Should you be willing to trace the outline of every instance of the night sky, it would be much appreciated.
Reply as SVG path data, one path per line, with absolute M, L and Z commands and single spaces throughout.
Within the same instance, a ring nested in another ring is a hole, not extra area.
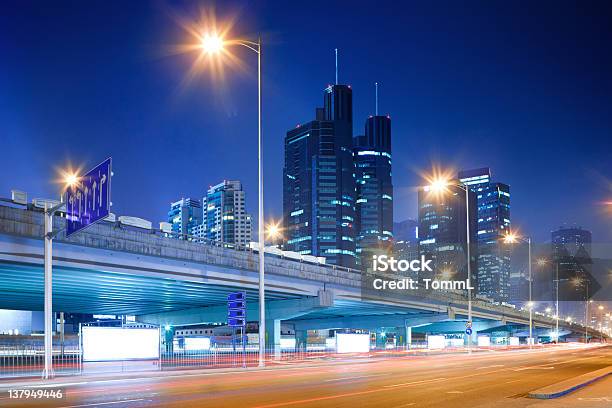
M 214 7 L 218 23 L 234 20 L 231 34 L 250 37 L 261 33 L 265 44 L 263 58 L 266 215 L 280 218 L 282 210 L 283 139 L 287 130 L 314 117 L 314 108 L 322 104 L 323 89 L 334 80 L 334 47 L 340 50 L 340 82 L 353 85 L 355 134 L 362 132 L 366 117 L 374 111 L 374 81 L 380 82 L 380 113 L 389 113 L 393 121 L 393 167 L 396 221 L 416 216 L 415 186 L 420 183 L 420 174 L 435 165 L 445 168 L 491 167 L 494 179 L 511 185 L 513 226 L 541 241 L 550 240 L 550 230 L 564 224 L 591 228 L 594 241 L 611 241 L 612 214 L 600 203 L 612 200 L 612 7 L 610 3 L 566 2 L 343 2 L 330 0 L 301 2 L 274 1 L 220 2 Z M 246 187 L 248 211 L 257 214 L 256 55 L 245 49 L 231 49 L 244 64 L 242 68 L 228 66 L 222 79 L 206 70 L 188 81 L 188 72 L 198 53 L 168 55 L 174 45 L 194 42 L 178 21 L 196 20 L 212 4 L 199 2 L 107 1 L 3 1 L 0 19 L 0 196 L 9 197 L 11 187 L 26 191 L 33 197 L 57 197 L 56 168 L 70 163 L 87 169 L 110 155 L 114 159 L 113 210 L 116 214 L 138 216 L 156 222 L 164 220 L 171 201 L 184 197 L 202 198 L 208 186 L 226 179 L 240 179 Z

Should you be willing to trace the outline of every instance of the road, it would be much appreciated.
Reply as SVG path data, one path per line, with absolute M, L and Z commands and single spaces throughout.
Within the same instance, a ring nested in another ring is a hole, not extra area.
M 524 397 L 529 391 L 607 366 L 612 365 L 612 347 L 569 348 L 561 347 L 546 350 L 482 352 L 465 355 L 447 355 L 357 359 L 307 365 L 299 364 L 264 370 L 220 371 L 167 372 L 155 377 L 139 377 L 94 379 L 83 377 L 70 377 L 59 380 L 65 383 L 66 398 L 58 401 L 19 401 L 8 399 L 5 386 L 0 382 L 0 407 L 60 407 L 64 408 L 107 407 L 235 407 L 239 408 L 254 407 L 263 408 L 286 407 L 381 407 L 392 408 L 415 407 L 519 407 L 556 408 L 575 405 L 563 405 L 565 401 L 576 400 L 576 393 L 555 401 L 539 401 Z M 584 389 L 580 407 L 610 406 L 605 388 L 590 395 L 590 389 Z M 597 383 L 589 387 L 602 387 Z M 588 398 L 601 398 L 594 402 Z

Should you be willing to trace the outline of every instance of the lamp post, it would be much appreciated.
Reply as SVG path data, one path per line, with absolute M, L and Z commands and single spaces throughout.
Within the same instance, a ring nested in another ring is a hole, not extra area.
M 60 195 L 60 202 L 52 207 L 49 203 L 45 203 L 44 214 L 44 366 L 42 376 L 43 379 L 49 379 L 54 377 L 54 373 L 52 357 L 53 315 L 53 305 L 52 300 L 53 296 L 52 275 L 52 246 L 53 240 L 61 230 L 53 232 L 53 218 L 56 212 L 61 211 L 65 205 L 62 192 Z M 64 172 L 63 182 L 65 186 L 64 190 L 75 185 L 79 182 L 79 177 L 74 173 Z
M 603 313 L 604 307 L 603 305 L 599 305 L 598 308 L 600 317 L 599 320 L 599 326 L 600 338 L 600 342 L 603 343 Z
M 468 322 L 472 324 L 472 308 L 471 263 L 470 244 L 471 246 L 470 234 L 470 223 L 469 200 L 469 194 L 470 190 L 468 186 L 458 181 L 450 181 L 442 179 L 436 179 L 427 188 L 434 192 L 444 192 L 448 186 L 458 187 L 465 192 L 466 220 L 466 245 L 467 267 L 467 273 L 468 277 L 467 279 L 468 301 Z M 466 333 L 468 342 L 468 353 L 471 354 L 472 336 Z
M 225 45 L 238 45 L 243 46 L 256 53 L 257 57 L 258 107 L 258 216 L 259 268 L 259 365 L 262 368 L 265 364 L 265 305 L 264 260 L 265 248 L 264 225 L 263 200 L 262 139 L 262 92 L 261 69 L 262 43 L 260 36 L 257 41 L 243 40 L 225 40 L 216 34 L 211 35 L 206 35 L 201 38 L 201 49 L 208 54 L 217 54 L 222 51 Z
M 532 254 L 531 237 L 526 237 L 524 238 L 513 234 L 509 232 L 504 238 L 504 242 L 510 244 L 520 240 L 520 241 L 527 242 L 528 246 L 528 291 L 529 299 L 528 303 L 529 313 L 529 347 L 532 348 L 533 340 L 533 312 L 532 289 Z

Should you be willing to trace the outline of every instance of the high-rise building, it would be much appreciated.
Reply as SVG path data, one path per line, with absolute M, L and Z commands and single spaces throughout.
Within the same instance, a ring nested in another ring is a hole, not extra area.
M 246 213 L 245 194 L 240 181 L 231 180 L 227 180 L 210 187 L 204 200 L 205 205 L 203 231 L 205 239 L 213 241 L 221 242 L 228 246 L 248 246 L 251 240 L 251 232 L 252 228 L 250 215 Z
M 394 224 L 393 234 L 394 238 L 394 255 L 396 259 L 403 259 L 408 260 L 417 259 L 419 255 L 418 244 L 418 221 L 412 219 L 408 219 Z
M 391 119 L 387 116 L 380 116 L 370 116 L 365 122 L 365 135 L 353 138 L 357 195 L 356 206 L 356 242 L 357 260 L 361 265 L 363 269 L 372 264 L 370 260 L 373 254 L 392 252 L 393 234 L 393 195 L 391 161 Z
M 450 185 L 443 191 L 437 192 L 426 186 L 418 189 L 418 219 L 419 253 L 433 260 L 434 272 L 440 278 L 456 280 L 467 279 L 467 227 L 466 192 L 458 186 Z M 469 197 L 470 254 L 472 275 L 471 282 L 474 287 L 476 249 L 477 251 L 476 232 L 477 221 L 476 214 L 476 194 L 470 190 Z
M 287 132 L 285 140 L 285 161 L 283 173 L 283 226 L 285 242 L 285 249 L 303 254 L 325 257 L 328 263 L 349 267 L 356 267 L 356 258 L 355 169 L 353 160 L 352 137 L 352 89 L 346 85 L 331 85 L 324 91 L 324 107 L 316 110 L 316 119 Z
M 481 168 L 471 170 L 461 171 L 458 176 L 460 181 L 477 195 L 477 241 L 478 245 L 477 262 L 477 293 L 498 301 L 509 301 L 511 292 L 510 269 L 510 247 L 503 242 L 503 238 L 510 230 L 510 189 L 508 185 L 491 181 L 491 173 L 489 168 Z
M 591 254 L 592 236 L 591 232 L 580 227 L 562 227 L 551 232 L 552 262 L 551 266 L 552 286 L 555 293 L 557 284 L 559 285 L 560 312 L 561 316 L 570 316 L 577 317 L 582 316 L 584 308 L 582 301 L 593 295 L 600 287 L 598 282 L 591 276 L 592 261 Z M 556 300 L 556 293 L 552 298 Z
M 203 219 L 202 204 L 199 200 L 195 200 L 190 198 L 183 198 L 171 204 L 171 208 L 168 214 L 168 221 L 171 225 L 171 231 L 179 236 L 184 235 L 193 235 L 193 229 L 202 223 Z

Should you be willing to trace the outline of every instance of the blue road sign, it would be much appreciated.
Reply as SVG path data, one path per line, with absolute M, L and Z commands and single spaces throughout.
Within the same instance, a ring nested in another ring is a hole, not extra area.
M 66 207 L 66 235 L 67 237 L 83 229 L 108 216 L 110 212 L 111 200 L 111 189 L 112 159 L 108 158 L 83 176 L 79 178 L 79 184 L 68 188 L 65 199 Z
M 228 302 L 233 301 L 246 300 L 246 293 L 244 292 L 236 292 L 228 294 L 227 298 Z
M 465 332 L 467 335 L 471 335 L 472 333 L 472 328 L 466 328 Z
M 245 309 L 246 307 L 246 302 L 244 301 L 228 301 L 227 305 L 229 310 L 234 309 Z
M 244 327 L 246 324 L 246 320 L 242 318 L 228 318 L 228 325 L 231 327 Z
M 227 295 L 228 317 L 228 325 L 232 327 L 242 327 L 246 326 L 246 292 L 234 292 Z
M 231 318 L 245 318 L 246 316 L 246 311 L 243 309 L 238 309 L 236 310 L 229 310 L 228 313 L 228 317 Z

